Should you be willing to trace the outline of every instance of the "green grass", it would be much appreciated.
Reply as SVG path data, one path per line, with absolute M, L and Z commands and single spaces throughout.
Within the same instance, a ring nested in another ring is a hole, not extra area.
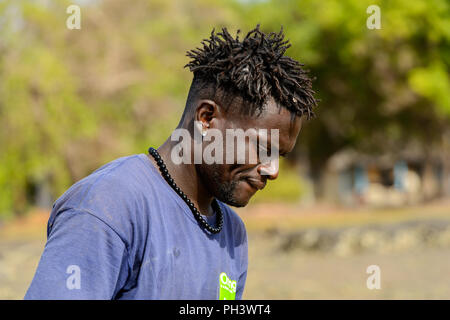
M 251 201 L 252 204 L 265 203 L 286 202 L 291 203 L 299 201 L 306 190 L 306 186 L 303 184 L 299 175 L 293 167 L 289 167 L 281 158 L 280 161 L 279 174 L 275 184 L 268 180 L 265 188 L 255 194 Z

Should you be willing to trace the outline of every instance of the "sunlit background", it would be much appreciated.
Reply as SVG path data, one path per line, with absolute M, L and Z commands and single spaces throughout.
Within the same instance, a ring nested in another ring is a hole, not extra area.
M 21 299 L 29 285 L 45 244 L 48 214 L 53 202 L 72 184 L 102 165 L 118 157 L 145 152 L 149 146 L 159 146 L 176 126 L 183 110 L 192 75 L 184 66 L 189 61 L 184 53 L 194 48 L 215 29 L 227 27 L 233 35 L 240 28 L 244 34 L 260 23 L 264 32 L 280 31 L 281 25 L 292 45 L 287 54 L 303 63 L 315 80 L 313 86 L 320 101 L 316 118 L 304 125 L 293 153 L 282 163 L 279 178 L 254 197 L 249 206 L 238 210 L 248 228 L 250 258 L 245 299 L 383 299 L 450 298 L 450 11 L 448 0 L 328 0 L 324 1 L 136 0 L 59 1 L 55 0 L 0 0 L 0 299 Z M 68 30 L 66 22 L 70 14 L 66 10 L 72 3 L 81 7 L 81 29 Z M 380 267 L 381 289 L 367 288 L 369 265 Z M 381 29 L 368 29 L 369 5 L 380 7 Z

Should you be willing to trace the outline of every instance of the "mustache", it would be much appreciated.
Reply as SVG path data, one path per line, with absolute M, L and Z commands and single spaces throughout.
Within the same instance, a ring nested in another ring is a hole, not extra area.
M 267 178 L 262 176 L 254 177 L 256 176 L 245 176 L 239 179 L 247 182 L 255 188 L 261 190 L 266 186 L 267 182 Z

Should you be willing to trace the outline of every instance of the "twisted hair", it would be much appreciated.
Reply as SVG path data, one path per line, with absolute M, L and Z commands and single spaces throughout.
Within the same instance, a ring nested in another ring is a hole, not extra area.
M 266 34 L 261 31 L 259 23 L 255 29 L 251 30 L 241 42 L 239 38 L 240 29 L 234 39 L 224 27 L 217 35 L 213 29 L 209 39 L 205 39 L 201 42 L 203 47 L 188 51 L 187 56 L 193 59 L 186 65 L 194 75 L 194 81 L 199 80 L 209 82 L 214 82 L 216 86 L 237 92 L 253 106 L 261 110 L 267 98 L 271 96 L 279 103 L 298 116 L 306 115 L 308 119 L 314 116 L 313 107 L 317 105 L 317 101 L 314 97 L 311 80 L 306 71 L 302 69 L 303 64 L 285 55 L 286 50 L 290 47 L 289 40 L 284 40 L 283 27 L 279 33 Z

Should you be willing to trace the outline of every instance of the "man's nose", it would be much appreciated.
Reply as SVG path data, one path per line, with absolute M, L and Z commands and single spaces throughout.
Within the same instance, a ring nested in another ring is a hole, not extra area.
M 269 179 L 271 180 L 275 180 L 278 176 L 279 170 L 279 160 L 277 159 L 273 159 L 268 162 L 259 164 L 258 169 L 257 169 L 259 174 L 265 176 Z

